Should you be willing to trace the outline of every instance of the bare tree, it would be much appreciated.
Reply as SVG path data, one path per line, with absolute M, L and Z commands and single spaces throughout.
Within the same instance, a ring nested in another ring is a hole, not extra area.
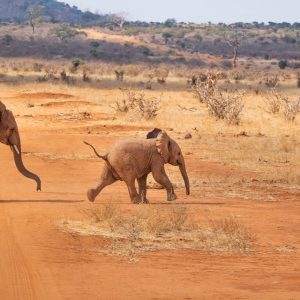
M 110 20 L 113 24 L 117 26 L 121 29 L 125 28 L 124 27 L 125 21 L 126 23 L 126 18 L 128 14 L 125 12 L 122 12 L 118 13 L 110 15 Z
M 35 27 L 42 22 L 42 17 L 44 13 L 44 7 L 40 5 L 29 5 L 26 12 L 26 17 L 29 21 L 30 25 L 32 29 L 33 35 L 35 32 Z
M 245 37 L 243 32 L 238 32 L 236 29 L 234 33 L 230 36 L 226 36 L 225 34 L 225 40 L 230 47 L 232 47 L 233 54 L 232 63 L 232 67 L 235 68 L 237 67 L 238 54 L 239 48 L 241 44 L 242 41 Z

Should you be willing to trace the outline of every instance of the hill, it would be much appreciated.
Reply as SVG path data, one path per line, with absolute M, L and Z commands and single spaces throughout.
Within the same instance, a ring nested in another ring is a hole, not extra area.
M 37 5 L 42 6 L 44 10 L 44 14 L 43 18 L 45 22 L 46 21 L 56 23 L 65 23 L 85 25 L 93 25 L 106 19 L 106 16 L 97 15 L 90 12 L 83 12 L 75 6 L 71 6 L 67 4 L 53 0 L 0 0 L 0 22 L 24 22 L 26 19 L 26 12 L 28 8 L 33 5 Z

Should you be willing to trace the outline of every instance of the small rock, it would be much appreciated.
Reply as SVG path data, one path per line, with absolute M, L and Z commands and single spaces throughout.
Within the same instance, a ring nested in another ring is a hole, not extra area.
M 191 133 L 187 132 L 184 137 L 184 139 L 191 139 L 192 137 Z
M 238 137 L 249 137 L 248 133 L 244 131 L 243 131 L 238 134 L 234 136 Z
M 265 137 L 266 135 L 259 132 L 257 135 L 257 137 Z

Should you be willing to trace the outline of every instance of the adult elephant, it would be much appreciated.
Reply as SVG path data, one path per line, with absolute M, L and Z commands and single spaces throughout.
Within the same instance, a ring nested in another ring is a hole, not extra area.
M 179 167 L 184 181 L 187 195 L 190 195 L 190 187 L 184 159 L 182 152 L 178 144 L 168 136 L 166 132 L 157 129 L 153 132 L 148 134 L 148 139 L 134 139 L 122 140 L 113 145 L 109 153 L 103 156 L 99 155 L 93 146 L 85 142 L 87 145 L 91 146 L 98 157 L 105 160 L 106 164 L 103 169 L 100 182 L 97 187 L 88 191 L 88 199 L 93 202 L 102 189 L 118 180 L 124 181 L 127 186 L 132 203 L 149 203 L 146 196 L 146 183 L 148 174 L 151 172 L 155 180 L 167 190 L 167 200 L 172 201 L 177 198 L 173 186 L 168 177 L 165 171 L 164 165 L 168 163 Z M 138 181 L 139 192 L 137 192 L 135 185 L 135 180 Z
M 6 107 L 0 100 L 0 142 L 6 145 L 10 146 L 13 153 L 15 163 L 18 170 L 22 175 L 35 181 L 37 185 L 36 187 L 37 191 L 41 191 L 41 181 L 39 177 L 35 174 L 27 170 L 24 165 L 22 160 L 21 143 L 17 124 L 12 112 L 6 109 Z

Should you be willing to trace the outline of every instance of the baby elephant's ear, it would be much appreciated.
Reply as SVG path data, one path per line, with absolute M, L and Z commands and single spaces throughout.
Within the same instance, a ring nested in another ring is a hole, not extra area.
M 157 138 L 158 135 L 161 131 L 162 133 L 162 130 L 158 128 L 153 129 L 152 131 L 148 132 L 147 137 L 147 139 L 153 139 Z
M 4 112 L 6 110 L 6 106 L 0 101 L 0 113 Z
M 166 132 L 162 131 L 158 134 L 158 135 L 156 139 L 156 146 L 158 151 L 162 157 L 165 164 L 169 162 L 170 152 L 170 139 Z
M 0 121 L 3 115 L 3 112 L 4 114 L 6 110 L 6 106 L 0 101 Z

